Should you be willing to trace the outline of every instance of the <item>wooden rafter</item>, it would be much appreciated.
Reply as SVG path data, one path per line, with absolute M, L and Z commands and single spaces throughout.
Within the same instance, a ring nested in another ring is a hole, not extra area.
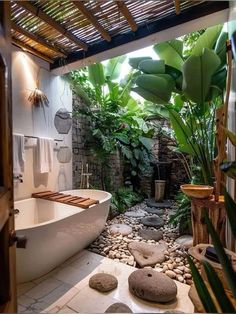
M 175 8 L 175 10 L 177 15 L 180 14 L 181 9 L 180 6 L 180 0 L 174 0 Z
M 86 51 L 88 50 L 88 46 L 84 42 L 80 41 L 77 37 L 70 32 L 68 31 L 62 26 L 48 15 L 46 14 L 40 9 L 31 4 L 30 2 L 26 1 L 18 1 L 14 3 L 23 8 L 35 16 L 36 16 L 44 22 L 49 25 L 64 36 L 65 37 L 67 38 L 79 47 Z
M 50 63 L 53 63 L 54 61 L 48 57 L 43 54 L 42 54 L 38 51 L 37 51 L 31 47 L 25 44 L 19 40 L 18 40 L 14 38 L 12 38 L 12 43 L 25 51 L 29 52 L 34 55 Z
M 136 23 L 133 17 L 128 8 L 124 2 L 125 1 L 116 1 L 116 3 L 120 12 L 123 14 L 131 28 L 133 32 L 136 32 L 138 28 Z
M 41 45 L 42 45 L 47 48 L 56 53 L 60 56 L 62 57 L 66 57 L 67 56 L 58 49 L 52 45 L 47 42 L 47 41 L 40 37 L 30 32 L 29 32 L 15 23 L 13 22 L 11 22 L 11 28 L 21 34 Z
M 111 41 L 111 37 L 107 31 L 104 28 L 98 21 L 94 15 L 86 8 L 83 2 L 84 1 L 73 1 L 74 4 L 82 13 L 90 22 L 102 36 L 103 38 L 109 42 Z

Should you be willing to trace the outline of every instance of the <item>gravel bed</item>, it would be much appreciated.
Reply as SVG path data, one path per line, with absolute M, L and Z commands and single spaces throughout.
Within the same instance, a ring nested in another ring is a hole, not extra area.
M 158 230 L 153 227 L 146 227 L 140 222 L 140 218 L 129 217 L 122 214 L 112 219 L 107 221 L 105 228 L 101 234 L 88 248 L 90 251 L 112 259 L 115 261 L 127 264 L 135 267 L 140 268 L 128 248 L 128 244 L 133 241 L 151 244 L 159 244 L 163 243 L 167 245 L 168 249 L 164 252 L 165 256 L 165 260 L 162 264 L 158 263 L 153 266 L 145 266 L 154 268 L 156 271 L 164 273 L 171 278 L 190 285 L 192 284 L 192 277 L 186 255 L 187 249 L 174 241 L 180 236 L 177 228 L 174 228 L 167 223 L 169 214 L 174 212 L 175 208 L 174 207 L 167 209 L 163 209 L 164 214 L 162 216 L 165 223 L 164 227 L 157 229 L 163 231 L 163 239 L 158 241 L 152 240 L 146 240 L 139 236 L 139 229 Z M 114 224 L 125 224 L 132 227 L 132 233 L 125 236 L 118 234 L 110 234 L 109 227 Z M 144 210 L 148 207 L 145 202 L 132 206 L 128 211 L 133 211 L 142 212 L 149 217 L 153 215 Z M 198 261 L 194 260 L 197 267 L 199 267 Z

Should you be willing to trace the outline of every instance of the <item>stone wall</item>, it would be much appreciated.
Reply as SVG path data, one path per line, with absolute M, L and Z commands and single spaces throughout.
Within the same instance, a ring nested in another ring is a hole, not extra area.
M 89 180 L 91 187 L 101 189 L 102 175 L 106 184 L 107 189 L 111 191 L 115 191 L 124 184 L 123 169 L 124 169 L 121 156 L 118 149 L 116 153 L 111 156 L 108 162 L 102 170 L 102 166 L 92 152 L 92 148 L 96 145 L 90 137 L 92 127 L 87 117 L 81 115 L 78 117 L 73 119 L 73 135 L 72 139 L 73 155 L 73 185 L 75 189 L 80 187 L 81 180 L 82 164 L 84 167 L 84 173 L 86 170 L 85 165 L 88 164 L 91 175 Z M 186 173 L 178 154 L 174 153 L 169 147 L 174 145 L 171 139 L 165 136 L 160 132 L 161 128 L 165 127 L 169 128 L 166 120 L 159 120 L 152 122 L 156 124 L 158 123 L 160 127 L 157 131 L 153 138 L 154 144 L 152 149 L 153 159 L 153 166 L 152 170 L 142 176 L 140 184 L 141 186 L 141 190 L 149 197 L 154 196 L 154 180 L 157 179 L 155 170 L 156 165 L 158 161 L 165 162 L 172 162 L 172 166 L 170 176 L 170 183 L 168 187 L 169 191 L 168 196 L 172 197 L 179 188 L 180 185 L 187 182 Z M 73 110 L 83 109 L 85 105 L 83 103 L 75 94 L 73 97 Z
M 187 174 L 186 173 L 185 168 L 179 154 L 175 153 L 170 147 L 174 147 L 176 145 L 171 138 L 163 134 L 162 130 L 163 128 L 167 129 L 171 127 L 170 126 L 167 120 L 163 119 L 153 120 L 152 123 L 157 126 L 156 131 L 153 138 L 154 142 L 152 149 L 153 160 L 152 165 L 152 172 L 146 174 L 142 177 L 141 182 L 141 188 L 144 193 L 149 197 L 153 197 L 155 192 L 155 188 L 154 183 L 155 179 L 167 179 L 162 177 L 158 177 L 157 173 L 157 166 L 159 162 L 171 163 L 171 168 L 170 172 L 168 172 L 168 168 L 170 168 L 170 165 L 162 166 L 164 165 L 158 166 L 166 168 L 167 172 L 166 174 L 169 178 L 171 182 L 167 182 L 166 197 L 174 198 L 173 197 L 179 189 L 180 185 L 188 182 Z
M 84 168 L 84 172 L 86 172 L 86 164 L 88 164 L 90 176 L 89 181 L 91 187 L 94 188 L 102 189 L 102 175 L 107 187 L 110 191 L 116 190 L 123 185 L 122 168 L 122 162 L 120 156 L 119 151 L 110 156 L 108 163 L 102 169 L 102 165 L 94 155 L 92 149 L 96 143 L 94 143 L 91 137 L 91 129 L 92 127 L 88 118 L 84 115 L 80 115 L 77 117 L 74 116 L 75 110 L 82 109 L 86 106 L 77 95 L 73 95 L 73 125 L 72 130 L 73 134 L 72 138 L 73 158 L 73 188 L 79 188 L 81 184 L 81 179 L 82 167 Z

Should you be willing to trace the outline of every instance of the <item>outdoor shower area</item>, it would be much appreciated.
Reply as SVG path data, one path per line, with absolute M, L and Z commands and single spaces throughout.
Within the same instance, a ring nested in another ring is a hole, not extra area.
M 49 48 L 40 48 L 40 54 L 47 54 L 48 62 L 14 47 L 13 72 L 21 73 L 30 63 L 29 71 L 36 79 L 37 84 L 29 98 L 19 102 L 23 89 L 26 95 L 30 79 L 18 80 L 18 75 L 13 76 L 14 87 L 14 133 L 23 133 L 26 165 L 14 186 L 17 234 L 30 240 L 24 250 L 18 247 L 19 307 L 20 312 L 83 313 L 126 312 L 136 313 L 183 312 L 231 312 L 235 307 L 235 282 L 229 278 L 235 278 L 234 228 L 229 225 L 235 223 L 233 211 L 236 207 L 233 195 L 235 172 L 234 154 L 229 154 L 236 146 L 230 113 L 235 102 L 229 99 L 233 84 L 231 80 L 234 67 L 232 31 L 223 12 L 225 8 L 222 2 L 163 1 L 74 1 L 58 2 L 35 0 L 12 2 L 14 41 L 19 44 L 21 31 L 27 37 L 37 24 Z M 40 137 L 52 140 L 49 152 L 54 163 L 49 162 L 48 172 L 38 173 L 34 167 L 35 147 L 40 150 Z M 55 28 L 55 46 L 49 45 L 48 24 Z M 227 242 L 229 233 L 233 239 L 231 244 Z M 219 302 L 221 293 L 226 305 Z M 44 101 L 37 103 L 38 93 Z M 31 136 L 36 145 L 29 145 Z M 21 27 L 25 20 L 27 32 Z M 26 112 L 30 123 L 25 124 Z M 206 16 L 205 7 L 212 13 Z M 197 7 L 201 14 L 196 18 Z M 31 106 L 26 107 L 31 98 Z

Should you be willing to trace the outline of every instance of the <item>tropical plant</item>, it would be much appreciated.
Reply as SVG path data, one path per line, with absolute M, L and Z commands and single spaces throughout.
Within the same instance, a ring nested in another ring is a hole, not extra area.
M 144 111 L 130 95 L 132 76 L 128 76 L 121 82 L 117 82 L 119 75 L 121 66 L 125 56 L 110 59 L 105 65 L 100 63 L 91 65 L 86 69 L 72 72 L 71 79 L 75 92 L 86 102 L 87 106 L 74 112 L 75 116 L 85 115 L 92 126 L 90 139 L 87 140 L 93 142 L 92 148 L 92 152 L 101 163 L 102 181 L 102 188 L 105 189 L 104 171 L 107 167 L 109 158 L 118 149 L 121 153 L 125 162 L 129 167 L 131 177 L 138 177 L 148 167 L 151 156 L 150 152 L 152 144 L 151 138 L 154 131 L 148 121 L 144 121 L 146 116 Z
M 213 167 L 212 163 L 215 156 L 215 109 L 222 105 L 224 92 L 226 75 L 225 60 L 225 41 L 227 34 L 222 31 L 222 26 L 215 26 L 208 29 L 199 36 L 189 55 L 183 57 L 183 40 L 176 39 L 155 45 L 154 49 L 161 60 L 153 60 L 149 58 L 135 59 L 130 59 L 130 64 L 138 73 L 133 90 L 145 99 L 155 104 L 159 107 L 159 115 L 164 112 L 164 116 L 170 119 L 178 144 L 178 148 L 182 153 L 186 153 L 193 159 L 192 163 L 198 166 L 194 168 L 199 170 L 199 183 L 203 183 L 213 185 Z
M 191 258 L 189 256 L 189 262 L 197 292 L 206 312 L 214 312 L 235 313 L 236 309 L 235 304 L 231 302 L 233 300 L 225 293 L 222 283 L 214 269 L 206 260 L 202 263 L 212 292 L 215 298 L 213 298 L 203 279 L 199 273 Z M 226 254 L 223 246 L 218 235 L 213 226 L 206 212 L 205 213 L 205 219 L 209 233 L 211 236 L 214 246 L 216 252 L 221 265 L 222 265 L 223 271 L 233 298 L 236 299 L 236 273 L 232 266 L 230 259 Z M 225 208 L 229 223 L 234 237 L 236 237 L 236 203 L 225 189 L 224 194 Z M 230 178 L 236 179 L 235 172 L 235 167 L 236 161 L 226 162 L 221 164 L 221 170 Z M 236 146 L 236 135 L 227 129 L 224 128 L 225 133 L 233 145 Z
M 181 226 L 180 226 L 182 230 L 190 230 L 191 228 L 191 202 L 189 198 L 181 192 L 178 192 L 178 193 L 175 198 L 176 205 L 178 209 L 176 213 L 170 216 L 169 222 L 167 223 L 173 224 L 174 228 L 175 227 L 181 222 Z
M 122 187 L 112 194 L 112 204 L 114 208 L 118 210 L 119 213 L 122 213 L 127 209 L 134 205 L 143 201 L 144 199 L 143 195 L 134 191 L 130 188 L 126 187 Z
M 222 283 L 215 270 L 207 261 L 203 261 L 203 266 L 209 283 L 210 289 L 208 288 L 192 260 L 191 257 L 188 258 L 193 277 L 194 283 L 199 297 L 203 305 L 206 312 L 211 313 L 236 313 L 236 308 L 231 300 L 236 298 L 236 273 L 232 266 L 231 262 L 229 258 L 226 254 L 223 246 L 218 235 L 213 226 L 206 212 L 205 214 L 205 219 L 208 229 L 210 235 L 212 239 L 214 247 L 221 265 L 230 290 L 232 294 L 232 298 L 227 295 Z M 236 204 L 228 193 L 229 192 L 225 191 L 225 206 L 232 232 L 236 238 L 236 218 L 235 214 L 236 208 Z M 211 291 L 215 297 L 212 297 Z

